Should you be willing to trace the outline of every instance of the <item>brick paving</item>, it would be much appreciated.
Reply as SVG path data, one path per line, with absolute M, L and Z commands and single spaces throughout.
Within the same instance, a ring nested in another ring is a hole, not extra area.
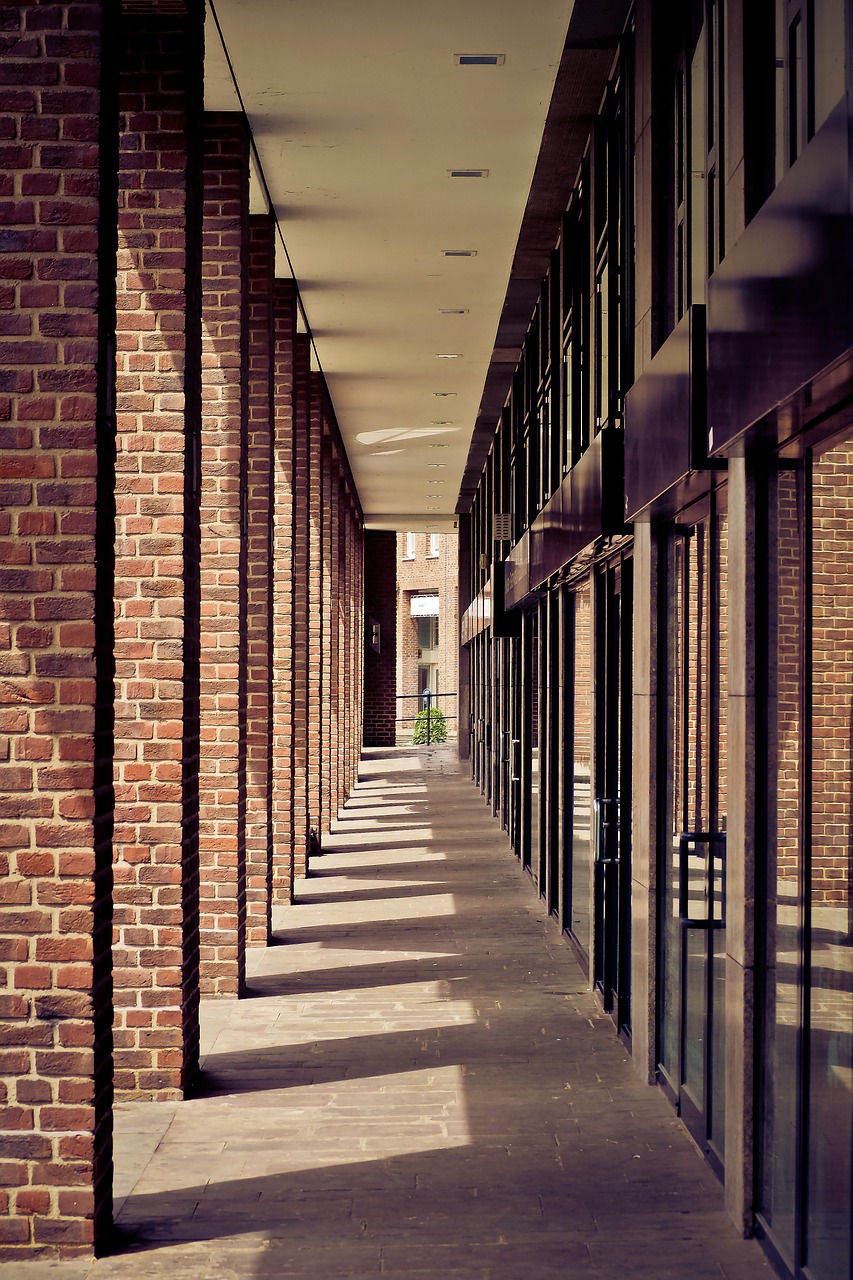
M 723 1211 L 721 1190 L 658 1090 L 642 1084 L 565 943 L 509 851 L 506 838 L 447 748 L 366 752 L 358 783 L 310 878 L 297 882 L 297 905 L 278 912 L 277 946 L 250 952 L 250 998 L 203 1004 L 203 1090 L 186 1103 L 130 1103 L 118 1108 L 116 1196 L 119 1252 L 99 1260 L 0 1264 L 0 1275 L 40 1280 L 324 1280 L 381 1276 L 389 1280 L 625 1280 L 752 1280 L 772 1273 L 756 1243 L 740 1239 Z

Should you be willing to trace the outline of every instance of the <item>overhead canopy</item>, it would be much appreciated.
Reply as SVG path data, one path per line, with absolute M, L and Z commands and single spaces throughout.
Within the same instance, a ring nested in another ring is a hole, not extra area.
M 253 210 L 275 212 L 281 236 L 277 273 L 296 276 L 316 364 L 325 375 L 369 528 L 452 529 L 457 507 L 466 508 L 466 464 L 476 464 L 494 426 L 581 153 L 580 147 L 602 88 L 625 10 L 626 0 L 538 0 L 530 6 L 507 0 L 430 0 L 430 4 L 402 4 L 397 0 L 287 0 L 207 0 L 206 105 L 215 110 L 245 109 L 254 137 Z M 531 192 L 546 121 L 549 163 Z

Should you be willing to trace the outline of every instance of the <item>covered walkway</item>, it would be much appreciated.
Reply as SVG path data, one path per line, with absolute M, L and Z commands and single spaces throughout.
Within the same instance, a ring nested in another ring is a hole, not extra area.
M 27 1265 L 28 1280 L 49 1276 L 77 1280 L 235 1280 L 385 1276 L 425 1280 L 562 1280 L 581 1275 L 682 1280 L 753 1280 L 771 1272 L 756 1243 L 739 1239 L 725 1214 L 721 1190 L 658 1091 L 641 1083 L 607 1016 L 600 1013 L 581 972 L 450 748 L 409 748 L 366 751 L 356 786 L 310 877 L 297 884 L 296 904 L 279 910 L 275 947 L 250 951 L 250 998 L 202 1004 L 202 1093 L 185 1103 L 128 1103 L 117 1110 L 116 1213 L 121 1239 L 114 1257 Z M 19 1263 L 0 1265 L 0 1276 L 21 1272 Z

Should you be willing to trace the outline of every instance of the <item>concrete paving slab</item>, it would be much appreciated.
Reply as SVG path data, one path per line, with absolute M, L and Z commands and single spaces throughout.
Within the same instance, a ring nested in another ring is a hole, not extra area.
M 202 1004 L 203 1079 L 197 1096 L 184 1103 L 122 1105 L 116 1112 L 117 1240 L 112 1256 L 64 1263 L 0 1264 L 0 1280 L 467 1280 L 758 1280 L 773 1275 L 756 1243 L 740 1239 L 724 1213 L 721 1188 L 658 1090 L 641 1083 L 569 948 L 561 939 L 495 821 L 447 748 L 366 753 L 358 785 L 292 906 L 275 910 L 276 946 L 249 953 L 249 999 Z

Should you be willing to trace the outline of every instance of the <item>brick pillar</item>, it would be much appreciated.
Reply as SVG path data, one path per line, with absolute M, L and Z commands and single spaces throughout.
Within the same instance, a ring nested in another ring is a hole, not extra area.
M 294 875 L 304 876 L 307 868 L 306 850 L 308 831 L 308 721 L 309 685 L 318 673 L 309 669 L 309 524 L 310 520 L 309 487 L 310 379 L 310 339 L 301 333 L 296 339 L 294 373 L 293 480 L 293 555 L 292 564 L 293 590 L 292 700 L 293 774 L 292 789 L 293 811 Z
M 273 307 L 275 222 L 268 214 L 249 218 L 248 312 L 249 372 L 248 400 L 247 627 L 247 670 L 246 685 L 247 719 L 246 906 L 246 944 L 265 946 L 271 937 L 272 865 L 272 742 L 272 654 L 271 650 L 272 568 L 270 549 L 272 523 Z
M 352 576 L 350 508 L 346 486 L 342 483 L 341 498 L 341 640 L 342 644 L 341 663 L 341 736 L 342 766 L 340 779 L 342 803 L 347 799 L 350 785 L 350 745 L 351 735 L 350 712 L 350 694 L 351 620 L 349 606 Z
M 146 1097 L 179 1098 L 195 1071 L 198 1049 L 197 990 L 197 774 L 198 530 L 196 513 L 200 392 L 200 152 L 203 14 L 193 3 L 186 14 L 176 6 L 162 16 L 137 5 L 124 17 L 119 55 L 120 123 L 118 258 L 117 387 L 116 739 L 115 916 L 116 1090 Z
M 293 460 L 294 352 L 296 337 L 296 289 L 291 281 L 276 281 L 274 291 L 275 333 L 274 387 L 273 562 L 273 897 L 278 902 L 291 902 L 293 891 L 293 709 L 292 705 L 293 611 Z
M 99 115 L 112 116 L 112 76 L 101 73 L 102 7 L 96 0 L 72 16 L 66 7 L 22 3 L 4 10 L 0 46 L 0 616 L 0 951 L 4 978 L 0 1002 L 0 1206 L 0 1259 L 88 1253 L 111 1212 L 110 967 L 112 640 L 112 425 L 107 416 L 107 388 L 112 383 L 113 263 L 98 259 L 99 238 L 108 260 L 115 234 L 114 190 L 99 190 Z M 105 173 L 115 166 L 111 138 L 105 134 Z
M 335 649 L 333 603 L 333 568 L 332 564 L 333 530 L 333 496 L 336 492 L 337 476 L 331 437 L 324 434 L 321 444 L 321 637 L 321 665 L 323 673 L 323 694 L 321 712 L 320 792 L 321 801 L 320 810 L 321 832 L 330 831 L 332 815 L 336 815 L 333 792 L 333 782 L 336 771 L 336 707 L 337 685 L 335 667 Z
M 353 766 L 353 782 L 357 780 L 360 760 L 364 737 L 364 666 L 365 660 L 364 639 L 365 623 L 364 604 L 365 570 L 364 544 L 365 532 L 362 517 L 359 513 L 356 520 L 355 535 L 356 544 L 357 588 L 355 599 L 356 622 L 354 630 L 356 675 L 354 695 L 356 726 Z
M 323 765 L 324 747 L 322 728 L 323 709 L 328 697 L 328 670 L 323 661 L 323 569 L 322 542 L 323 512 L 323 438 L 326 395 L 324 379 L 315 372 L 311 377 L 309 432 L 309 471 L 308 494 L 309 517 L 308 628 L 308 668 L 313 674 L 308 690 L 308 813 L 312 824 L 319 832 L 322 824 Z
M 367 746 L 391 746 L 395 744 L 396 728 L 396 692 L 397 640 L 396 636 L 397 582 L 397 535 L 393 532 L 370 531 L 365 534 L 364 545 L 365 578 L 364 599 L 366 630 L 366 641 L 364 665 L 364 741 Z M 379 623 L 379 651 L 371 644 L 371 622 Z
M 249 193 L 249 134 L 241 113 L 206 113 L 204 121 L 204 213 L 203 218 L 201 572 L 199 826 L 200 892 L 200 983 L 202 995 L 236 996 L 245 985 L 245 784 L 246 576 L 244 526 L 246 491 L 248 197 Z
M 331 672 L 329 686 L 329 696 L 331 709 L 330 794 L 330 815 L 332 820 L 337 818 L 343 803 L 341 779 L 342 763 L 342 627 L 341 604 L 342 581 L 341 544 L 341 494 L 342 484 L 339 460 L 333 451 L 331 463 L 329 561 L 330 565 L 330 628 Z
M 359 749 L 359 724 L 358 705 L 360 701 L 358 677 L 359 671 L 359 658 L 363 642 L 362 637 L 363 633 L 359 623 L 358 597 L 360 584 L 359 569 L 357 519 L 352 497 L 348 492 L 347 531 L 347 634 L 348 644 L 347 667 L 347 756 L 348 764 L 344 793 L 349 794 L 357 776 Z

